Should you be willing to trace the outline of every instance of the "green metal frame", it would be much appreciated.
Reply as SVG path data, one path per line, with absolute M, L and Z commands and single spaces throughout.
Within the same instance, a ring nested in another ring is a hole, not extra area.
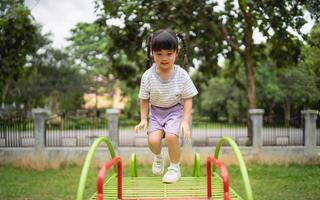
M 80 180 L 78 188 L 76 200 L 83 200 L 83 196 L 86 182 L 87 178 L 91 163 L 96 151 L 97 147 L 102 143 L 106 143 L 109 151 L 112 158 L 114 158 L 116 154 L 112 144 L 108 138 L 104 137 L 99 137 L 92 145 L 90 148 L 85 160 L 82 170 L 80 178 Z M 118 168 L 114 167 L 115 172 L 118 170 L 116 169 Z
M 193 174 L 192 176 L 195 177 L 200 177 L 200 154 L 196 152 L 195 155 L 194 159 Z
M 238 146 L 232 138 L 228 137 L 222 137 L 224 138 L 220 139 L 216 147 L 214 155 L 215 159 L 218 159 L 220 151 L 221 148 L 223 144 L 227 142 L 231 146 L 233 151 L 235 155 L 239 165 L 242 178 L 244 185 L 245 192 L 246 198 L 244 199 L 249 200 L 253 200 L 253 196 L 252 189 L 250 183 L 248 174 L 246 166 L 243 158 L 239 148 Z
M 161 177 L 138 177 L 137 170 L 137 157 L 135 153 L 132 153 L 131 158 L 131 166 L 130 164 L 131 177 L 137 177 L 133 179 L 128 177 L 124 177 L 124 188 L 129 187 L 130 189 L 130 185 L 137 187 L 136 183 L 139 183 L 138 185 L 145 185 L 140 183 L 142 182 L 146 181 L 149 187 L 151 183 L 158 187 L 154 190 L 158 190 L 165 193 L 166 195 L 170 195 L 171 198 L 176 196 L 174 194 L 182 195 L 181 191 L 177 193 L 176 187 L 182 188 L 186 187 L 186 190 L 193 193 L 195 192 L 190 190 L 200 186 L 205 191 L 205 177 L 201 177 L 200 170 L 200 154 L 196 153 L 194 157 L 193 177 L 182 177 L 181 181 L 175 184 L 170 185 L 162 184 Z M 219 142 L 215 150 L 214 155 L 215 159 L 218 159 L 221 147 L 225 143 L 229 143 L 232 148 L 237 160 L 239 164 L 245 191 L 246 200 L 253 200 L 252 191 L 246 167 L 242 156 L 240 152 L 239 148 L 232 138 L 228 137 L 223 137 Z M 83 196 L 85 187 L 86 180 L 88 175 L 89 168 L 96 151 L 97 147 L 102 143 L 106 143 L 111 156 L 113 159 L 116 155 L 112 144 L 108 139 L 104 137 L 99 137 L 90 148 L 83 166 L 81 174 L 80 181 L 77 193 L 77 200 L 83 200 Z M 108 185 L 115 181 L 116 173 L 114 173 L 107 181 Z M 117 190 L 110 187 L 112 195 Z M 150 197 L 154 197 L 155 194 L 153 190 Z M 234 198 L 241 199 L 239 196 L 234 196 Z M 231 191 L 236 195 L 236 193 L 230 188 Z M 218 186 L 214 186 L 214 188 L 219 188 Z M 196 189 L 200 191 L 202 189 L 198 188 Z M 118 170 L 114 167 L 115 172 Z M 95 199 L 94 195 L 91 199 Z M 198 194 L 200 195 L 204 192 L 202 192 Z M 222 192 L 218 192 L 217 195 L 219 194 Z M 219 176 L 213 176 L 217 178 Z M 220 181 L 214 181 L 218 183 Z M 113 183 L 115 186 L 117 184 Z M 185 195 L 185 192 L 182 194 Z
M 133 153 L 131 155 L 131 163 L 130 165 L 131 177 L 135 177 L 139 176 L 137 174 L 137 166 L 136 155 L 137 154 Z

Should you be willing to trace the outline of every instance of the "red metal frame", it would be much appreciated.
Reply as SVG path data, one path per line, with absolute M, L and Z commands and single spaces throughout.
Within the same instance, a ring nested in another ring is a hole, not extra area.
M 117 163 L 118 181 L 118 199 L 121 200 L 122 198 L 122 162 L 120 157 L 118 156 L 115 157 L 107 163 L 100 169 L 97 181 L 97 200 L 103 200 L 103 190 L 104 178 L 106 173 L 113 165 Z
M 211 188 L 212 182 L 211 183 L 212 176 L 212 172 L 211 163 L 212 163 L 220 170 L 220 174 L 223 181 L 224 199 L 225 200 L 231 200 L 229 192 L 229 181 L 227 168 L 220 162 L 212 157 L 213 156 L 208 156 L 207 163 L 207 195 L 208 199 L 212 199 L 212 192 Z

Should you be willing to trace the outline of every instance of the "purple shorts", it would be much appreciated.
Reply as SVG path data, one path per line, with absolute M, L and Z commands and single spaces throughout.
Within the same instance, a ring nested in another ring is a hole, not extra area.
M 148 134 L 158 130 L 163 130 L 165 134 L 166 133 L 171 133 L 176 135 L 179 136 L 180 128 L 182 120 L 183 114 L 183 106 L 180 104 L 175 104 L 177 105 L 167 108 L 158 107 L 151 105 L 150 114 L 150 122 Z

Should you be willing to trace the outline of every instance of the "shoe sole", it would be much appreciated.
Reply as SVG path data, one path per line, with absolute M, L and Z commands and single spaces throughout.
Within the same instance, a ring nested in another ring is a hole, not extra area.
M 164 172 L 156 173 L 153 172 L 153 175 L 157 176 L 161 176 L 163 173 Z
M 180 177 L 177 179 L 169 181 L 167 180 L 162 180 L 162 182 L 168 184 L 172 184 L 178 182 L 180 179 Z

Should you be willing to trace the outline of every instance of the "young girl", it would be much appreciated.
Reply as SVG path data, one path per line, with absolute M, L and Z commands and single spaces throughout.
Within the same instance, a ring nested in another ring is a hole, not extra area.
M 146 130 L 148 122 L 148 116 L 150 116 L 149 122 L 148 139 L 148 143 L 150 150 L 155 154 L 152 170 L 153 174 L 160 175 L 164 172 L 164 159 L 161 150 L 161 142 L 164 137 L 167 143 L 170 160 L 170 165 L 162 180 L 165 183 L 173 183 L 178 181 L 181 176 L 179 163 L 180 159 L 180 154 L 179 131 L 181 127 L 186 141 L 190 136 L 190 132 L 189 123 L 191 115 L 192 105 L 192 99 L 198 92 L 187 72 L 179 66 L 174 64 L 179 51 L 178 38 L 182 41 L 184 58 L 184 68 L 188 70 L 188 60 L 186 47 L 183 35 L 175 33 L 169 30 L 159 30 L 149 37 L 147 45 L 147 52 L 148 56 L 147 65 L 149 69 L 145 71 L 142 77 L 139 94 L 140 102 L 141 121 L 135 128 L 136 133 L 141 127 Z M 151 65 L 151 55 L 155 64 Z

